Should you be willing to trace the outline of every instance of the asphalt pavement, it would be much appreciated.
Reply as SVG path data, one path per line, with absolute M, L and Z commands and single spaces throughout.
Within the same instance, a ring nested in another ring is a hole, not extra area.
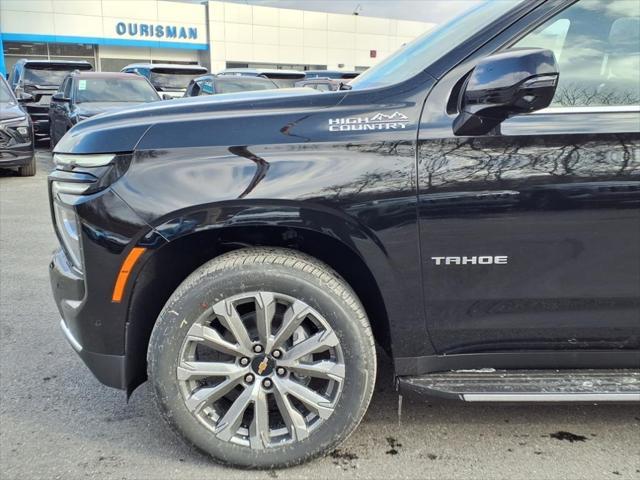
M 274 478 L 291 479 L 361 478 L 390 479 L 640 479 L 640 407 L 636 405 L 497 405 L 428 402 L 422 399 L 404 398 L 401 419 L 398 415 L 398 397 L 393 388 L 388 359 L 381 359 L 381 371 L 373 401 L 362 424 L 346 443 L 323 459 L 292 469 L 263 472 L 248 472 L 221 467 L 183 445 L 168 429 L 154 410 L 149 385 L 143 384 L 127 402 L 124 393 L 99 385 L 59 332 L 59 317 L 50 291 L 47 271 L 51 252 L 58 244 L 50 222 L 45 176 L 52 167 L 49 153 L 40 151 L 37 177 L 21 178 L 7 170 L 0 170 L 0 472 L 1 480 L 26 479 L 262 479 Z

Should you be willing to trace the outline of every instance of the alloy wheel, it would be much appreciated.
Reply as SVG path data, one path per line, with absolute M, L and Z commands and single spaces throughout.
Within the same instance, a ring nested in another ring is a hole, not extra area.
M 224 299 L 212 306 L 203 306 L 205 310 L 189 329 L 182 346 L 176 373 L 183 399 L 188 410 L 219 439 L 254 449 L 271 448 L 302 440 L 323 424 L 332 414 L 341 395 L 345 374 L 344 358 L 339 338 L 323 316 L 303 301 L 289 296 L 271 292 L 250 292 Z

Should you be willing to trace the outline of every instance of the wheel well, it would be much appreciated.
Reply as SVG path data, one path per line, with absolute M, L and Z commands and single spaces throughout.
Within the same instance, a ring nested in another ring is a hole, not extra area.
M 314 231 L 281 227 L 229 227 L 194 234 L 172 241 L 158 250 L 145 264 L 136 279 L 130 304 L 126 332 L 127 380 L 130 392 L 146 379 L 146 355 L 149 338 L 157 317 L 172 293 L 185 278 L 200 266 L 213 258 L 231 250 L 259 246 L 281 247 L 294 249 L 312 256 L 326 263 L 344 278 L 354 290 L 365 307 L 377 343 L 390 355 L 391 347 L 387 313 L 377 282 L 361 257 L 339 240 Z

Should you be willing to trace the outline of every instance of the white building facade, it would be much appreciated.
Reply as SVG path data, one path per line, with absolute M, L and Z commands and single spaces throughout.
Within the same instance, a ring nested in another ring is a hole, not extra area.
M 142 62 L 200 64 L 215 72 L 228 67 L 245 67 L 364 70 L 433 26 L 427 23 L 257 6 L 216 1 L 210 1 L 199 4 L 160 0 L 1 0 L 0 5 L 0 68 L 8 72 L 18 59 L 83 59 L 91 62 L 98 71 L 118 71 L 127 64 Z

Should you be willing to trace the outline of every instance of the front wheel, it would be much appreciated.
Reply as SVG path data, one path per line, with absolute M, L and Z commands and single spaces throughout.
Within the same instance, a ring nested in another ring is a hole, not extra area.
M 315 259 L 291 250 L 257 248 L 236 251 L 221 256 L 202 266 L 184 281 L 167 302 L 153 330 L 148 351 L 148 368 L 158 404 L 165 419 L 186 440 L 222 463 L 248 468 L 274 468 L 294 465 L 320 455 L 337 446 L 355 429 L 367 409 L 374 388 L 376 361 L 373 334 L 362 306 L 350 286 L 326 265 Z
M 36 173 L 36 158 L 35 153 L 34 153 L 28 164 L 18 168 L 18 175 L 22 177 L 30 176 L 34 176 Z

